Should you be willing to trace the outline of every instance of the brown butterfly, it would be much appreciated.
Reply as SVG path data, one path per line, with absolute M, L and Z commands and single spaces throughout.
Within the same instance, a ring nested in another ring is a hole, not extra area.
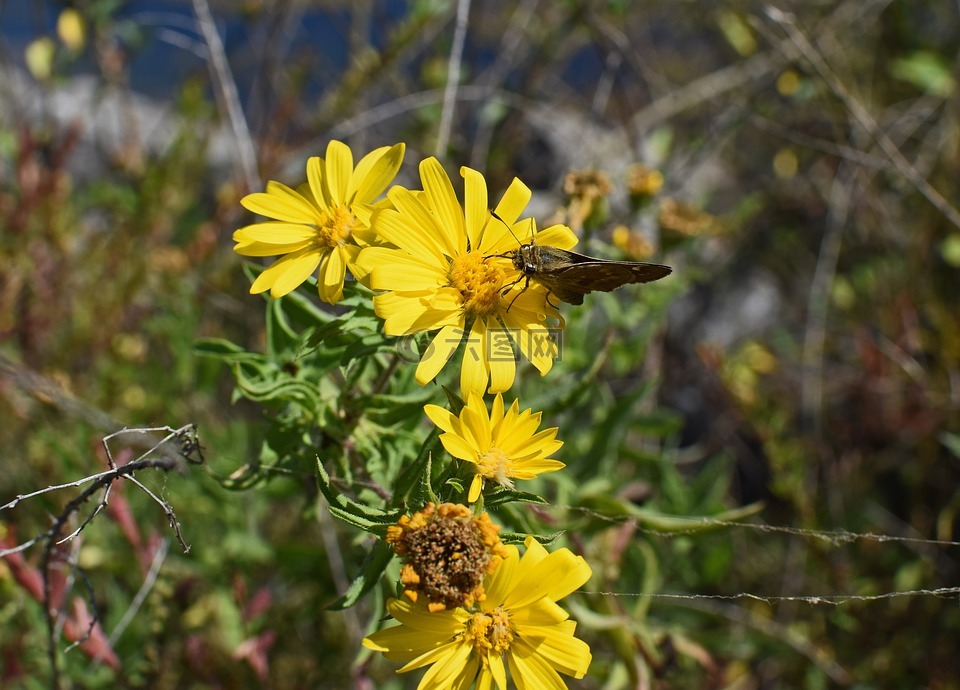
M 577 305 L 583 304 L 583 295 L 595 291 L 609 292 L 626 284 L 651 282 L 662 278 L 672 273 L 672 268 L 664 265 L 638 262 L 607 260 L 591 257 L 555 247 L 537 245 L 533 239 L 528 243 L 521 245 L 519 249 L 497 255 L 511 260 L 515 269 L 521 272 L 521 276 L 504 290 L 504 294 L 515 284 L 525 279 L 524 290 L 531 279 L 539 283 L 560 300 Z
M 511 259 L 514 267 L 522 273 L 518 281 L 525 278 L 528 284 L 531 279 L 541 284 L 559 299 L 574 305 L 583 304 L 583 295 L 595 291 L 609 292 L 627 284 L 652 282 L 672 273 L 672 268 L 664 265 L 638 262 L 607 260 L 591 257 L 555 247 L 537 245 L 531 242 L 521 246 L 519 250 L 508 251 L 504 256 Z

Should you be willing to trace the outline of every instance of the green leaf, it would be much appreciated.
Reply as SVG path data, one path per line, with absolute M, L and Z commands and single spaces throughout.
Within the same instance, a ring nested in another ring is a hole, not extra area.
M 297 347 L 301 340 L 301 336 L 294 329 L 287 318 L 283 308 L 284 298 L 268 300 L 266 314 L 266 334 L 267 354 L 274 358 Z
M 948 432 L 945 432 L 940 435 L 939 439 L 941 442 L 955 457 L 960 458 L 960 434 Z
M 324 324 L 336 318 L 335 314 L 319 307 L 315 302 L 300 291 L 296 290 L 283 297 L 282 307 L 292 323 L 301 323 L 308 325 Z
M 401 505 L 405 504 L 412 490 L 420 483 L 422 474 L 429 465 L 430 458 L 433 451 L 440 448 L 439 435 L 439 429 L 434 427 L 423 443 L 415 460 L 402 471 L 395 482 L 394 505 Z
M 459 416 L 462 410 L 465 405 L 465 401 L 445 385 L 440 388 L 442 388 L 447 397 L 450 409 L 454 415 Z
M 487 507 L 494 508 L 508 503 L 519 502 L 529 503 L 539 505 L 550 505 L 550 502 L 538 495 L 530 493 L 506 489 L 486 495 L 484 499 Z
M 539 534 L 528 534 L 509 532 L 501 532 L 499 536 L 502 542 L 507 543 L 523 543 L 528 536 L 532 536 L 540 544 L 546 546 L 552 545 L 555 541 L 565 533 L 565 531 L 559 531 L 552 534 L 543 535 Z
M 202 338 L 195 341 L 192 349 L 193 353 L 199 356 L 209 357 L 230 363 L 262 359 L 262 355 L 245 351 L 241 347 L 226 339 L 214 338 Z
M 891 73 L 893 77 L 905 81 L 930 94 L 945 98 L 953 94 L 956 89 L 956 82 L 952 76 L 949 63 L 940 56 L 932 52 L 924 50 L 919 50 L 906 57 L 895 60 L 891 66 Z
M 662 438 L 678 434 L 683 427 L 683 420 L 681 416 L 670 410 L 655 410 L 643 414 L 630 422 L 630 429 Z
M 386 528 L 399 520 L 401 514 L 400 510 L 388 511 L 371 507 L 348 498 L 335 489 L 319 457 L 317 457 L 318 486 L 321 493 L 328 502 L 331 515 L 355 527 L 381 537 L 386 533 Z
M 273 372 L 272 376 L 260 371 L 260 377 L 248 376 L 243 367 L 237 366 L 234 371 L 238 387 L 247 398 L 259 402 L 275 400 L 295 400 L 305 404 L 312 412 L 322 406 L 319 391 L 316 385 L 303 380 L 292 378 L 282 372 Z
M 685 533 L 694 532 L 698 533 L 725 529 L 726 525 L 717 523 L 735 522 L 754 515 L 762 511 L 764 507 L 762 501 L 708 516 L 672 516 L 648 509 L 637 507 L 632 507 L 631 514 L 639 518 L 639 522 L 645 526 L 664 532 L 681 532 Z
M 426 388 L 418 388 L 409 393 L 400 395 L 380 395 L 362 396 L 358 398 L 357 403 L 358 408 L 363 409 L 367 418 L 386 426 L 393 426 L 422 418 L 423 412 L 421 408 L 433 398 L 433 392 Z

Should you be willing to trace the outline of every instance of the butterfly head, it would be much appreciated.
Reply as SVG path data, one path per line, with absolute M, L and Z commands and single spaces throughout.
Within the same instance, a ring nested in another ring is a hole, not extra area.
M 540 258 L 539 247 L 532 243 L 522 245 L 519 250 L 513 252 L 512 260 L 515 268 L 526 275 L 534 275 L 540 271 Z

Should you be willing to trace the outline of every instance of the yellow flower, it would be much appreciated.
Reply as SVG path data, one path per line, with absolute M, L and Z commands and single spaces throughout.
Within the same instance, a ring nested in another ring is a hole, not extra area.
M 649 168 L 641 163 L 635 163 L 628 168 L 626 175 L 627 190 L 630 197 L 639 200 L 645 199 L 654 196 L 659 193 L 663 186 L 664 181 L 663 174 L 658 170 Z
M 426 405 L 424 409 L 428 417 L 444 432 L 440 437 L 443 446 L 454 457 L 474 464 L 476 473 L 468 493 L 468 503 L 478 500 L 485 479 L 513 489 L 513 479 L 534 479 L 538 474 L 560 470 L 565 464 L 548 457 L 564 444 L 556 439 L 557 427 L 537 432 L 541 420 L 542 412 L 532 413 L 530 409 L 519 412 L 519 402 L 515 400 L 505 412 L 502 395 L 496 394 L 492 410 L 488 415 L 486 404 L 478 394 L 471 393 L 459 416 L 437 405 Z
M 429 611 L 438 611 L 457 606 L 469 606 L 485 597 L 482 585 L 483 576 L 493 571 L 507 554 L 498 536 L 500 527 L 491 522 L 486 512 L 474 517 L 468 506 L 446 503 L 437 506 L 429 502 L 423 509 L 412 516 L 402 516 L 397 524 L 389 527 L 385 538 L 404 562 L 401 577 L 405 597 L 416 603 L 424 593 Z
M 486 599 L 470 608 L 430 612 L 424 603 L 393 599 L 388 601 L 387 610 L 401 624 L 378 631 L 363 640 L 364 647 L 383 653 L 388 659 L 405 663 L 399 673 L 430 666 L 418 686 L 419 690 L 432 689 L 469 690 L 476 681 L 476 689 L 507 688 L 507 669 L 518 689 L 562 690 L 566 687 L 559 673 L 578 678 L 585 676 L 591 661 L 589 645 L 573 636 L 576 626 L 567 612 L 554 602 L 573 592 L 590 578 L 591 570 L 586 561 L 565 548 L 550 553 L 529 536 L 522 559 L 515 546 L 507 546 L 507 559 L 485 580 Z
M 360 249 L 355 235 L 369 227 L 372 204 L 393 180 L 403 159 L 404 143 L 377 149 L 366 155 L 354 168 L 352 150 L 338 140 L 328 143 L 326 160 L 313 156 L 306 162 L 307 184 L 296 191 L 274 180 L 267 183 L 266 192 L 249 194 L 240 201 L 248 210 L 275 220 L 245 226 L 233 232 L 234 252 L 247 256 L 267 256 L 284 255 L 261 273 L 249 290 L 255 295 L 269 289 L 272 297 L 280 297 L 294 290 L 318 269 L 318 287 L 321 300 L 334 304 L 341 299 L 346 268 L 355 274 L 355 261 Z
M 473 392 L 502 392 L 511 386 L 517 373 L 513 345 L 545 376 L 558 352 L 545 320 L 559 317 L 554 307 L 547 303 L 547 292 L 541 285 L 523 280 L 510 259 L 503 256 L 535 236 L 533 219 L 517 222 L 532 193 L 516 178 L 496 206 L 497 219 L 490 215 L 486 182 L 480 173 L 467 167 L 460 168 L 465 181 L 465 208 L 460 205 L 449 178 L 435 157 L 421 162 L 420 171 L 424 192 L 415 192 L 395 185 L 387 194 L 394 208 L 377 211 L 372 224 L 378 238 L 394 246 L 364 247 L 357 262 L 368 275 L 372 289 L 388 291 L 374 298 L 374 309 L 383 320 L 386 334 L 398 336 L 438 330 L 415 371 L 421 386 L 432 381 L 467 336 L 460 381 L 463 395 Z M 566 249 L 577 243 L 570 228 L 555 226 L 537 234 L 538 241 Z

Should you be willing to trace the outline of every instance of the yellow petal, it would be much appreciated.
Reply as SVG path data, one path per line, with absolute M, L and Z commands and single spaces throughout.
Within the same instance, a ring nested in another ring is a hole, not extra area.
M 330 194 L 331 206 L 344 206 L 348 204 L 347 194 L 353 171 L 353 160 L 352 153 L 349 147 L 343 143 L 332 139 L 328 144 L 325 163 L 325 182 Z
M 516 360 L 513 348 L 509 343 L 509 336 L 503 332 L 505 342 L 495 339 L 487 341 L 491 343 L 487 356 L 490 373 L 490 383 L 489 392 L 498 394 L 507 390 L 513 385 L 516 373 Z
M 374 651 L 385 653 L 389 659 L 396 661 L 409 661 L 429 650 L 440 646 L 449 642 L 451 637 L 457 633 L 453 629 L 445 634 L 430 633 L 404 625 L 397 625 L 378 631 L 363 639 L 363 646 Z
M 481 493 L 483 482 L 483 477 L 479 474 L 475 474 L 470 487 L 468 495 L 468 503 L 475 503 L 479 498 Z
M 442 238 L 430 233 L 434 222 L 426 210 L 420 207 L 420 215 L 416 216 L 405 208 L 402 216 L 400 212 L 390 209 L 383 210 L 374 216 L 372 227 L 379 237 L 412 255 L 430 260 L 445 270 L 450 265 L 443 253 Z M 394 188 L 390 192 L 391 196 L 400 195 L 405 197 Z
M 467 397 L 471 392 L 482 396 L 487 386 L 488 377 L 486 342 L 486 329 L 483 320 L 478 318 L 474 323 L 466 343 L 462 361 L 460 383 L 461 395 Z
M 532 193 L 530 189 L 517 178 L 514 178 L 510 185 L 503 195 L 495 210 L 497 215 L 505 222 L 509 225 L 513 225 L 520 216 L 532 197 Z
M 447 325 L 442 328 L 433 339 L 421 358 L 414 377 L 421 386 L 433 380 L 450 358 L 459 345 L 464 332 L 462 326 L 455 326 Z
M 245 226 L 234 231 L 232 238 L 234 242 L 243 243 L 257 242 L 269 244 L 287 245 L 297 243 L 310 242 L 316 238 L 317 232 L 313 227 L 298 223 L 278 222 L 271 222 L 267 221 Z
M 536 234 L 536 243 L 540 245 L 556 247 L 562 249 L 568 250 L 574 247 L 578 243 L 578 239 L 574 232 L 568 227 L 564 225 L 557 224 L 543 230 Z
M 315 156 L 309 158 L 306 166 L 307 178 L 310 192 L 318 208 L 324 211 L 328 211 L 331 205 L 327 197 L 329 192 L 325 189 L 324 180 L 324 160 Z
M 463 295 L 455 288 L 449 287 L 445 287 L 436 290 L 429 300 L 431 307 L 442 311 L 455 311 L 463 317 Z
M 439 161 L 432 157 L 420 162 L 420 173 L 424 191 L 428 197 L 428 205 L 436 216 L 438 225 L 447 238 L 449 246 L 453 248 L 456 256 L 466 253 L 466 239 L 463 210 L 458 201 L 451 182 Z
M 524 607 L 511 611 L 511 621 L 518 626 L 531 627 L 539 627 L 562 626 L 570 617 L 569 613 L 557 603 L 546 598 L 542 598 Z M 575 628 L 575 621 L 570 622 Z M 566 630 L 568 626 L 561 629 Z
M 361 247 L 351 244 L 347 244 L 339 247 L 341 255 L 345 262 L 347 268 L 358 281 L 362 279 L 365 275 L 364 271 L 358 266 L 357 261 Z
M 464 438 L 471 442 L 480 453 L 485 453 L 490 449 L 492 438 L 487 410 L 480 393 L 471 392 L 468 397 L 468 402 L 460 414 L 461 427 Z
M 446 432 L 452 432 L 458 419 L 451 411 L 437 405 L 431 404 L 424 405 L 424 411 L 427 416 L 437 427 Z
M 244 242 L 236 245 L 233 249 L 235 253 L 244 256 L 260 257 L 275 256 L 296 252 L 307 248 L 311 246 L 312 242 L 300 242 L 289 244 L 278 244 L 255 242 Z
M 541 324 L 532 324 L 527 321 L 520 321 L 517 314 L 512 310 L 504 315 L 504 320 L 522 354 L 544 375 L 552 368 L 554 358 L 557 352 L 556 344 L 552 339 L 549 330 Z
M 480 672 L 476 680 L 475 690 L 493 690 L 495 682 L 498 690 L 507 688 L 505 669 L 502 658 L 499 654 L 491 654 L 487 655 L 488 662 L 485 666 L 481 665 L 478 658 L 477 662 Z M 456 690 L 469 690 L 469 684 L 461 688 Z
M 314 249 L 310 248 L 286 256 L 276 261 L 259 275 L 250 289 L 251 294 L 257 294 L 270 288 L 272 298 L 277 298 L 287 294 L 304 282 L 313 272 L 317 267 L 321 258 L 321 253 Z
M 445 311 L 432 308 L 428 300 L 430 296 L 429 290 L 420 293 L 414 292 L 400 294 L 390 293 L 374 296 L 373 301 L 376 314 L 384 320 L 384 332 L 392 337 L 433 330 L 446 326 L 451 326 L 462 323 L 462 315 L 457 311 Z
M 519 582 L 504 602 L 504 606 L 513 609 L 519 609 L 543 597 L 555 601 L 566 596 L 581 586 L 590 578 L 592 571 L 584 559 L 563 548 L 551 553 L 545 558 L 530 567 L 522 563 L 524 571 Z
M 392 616 L 403 624 L 428 633 L 439 634 L 455 634 L 461 629 L 463 624 L 469 619 L 469 615 L 462 609 L 458 609 L 430 612 L 424 604 L 417 604 L 405 599 L 389 599 L 387 603 L 387 610 Z
M 438 670 L 446 670 L 446 664 L 459 648 L 464 646 L 461 641 L 452 641 L 434 649 L 425 652 L 396 671 L 399 673 L 403 673 L 426 666 L 438 664 L 442 664 Z M 423 685 L 423 680 L 420 687 L 436 688 L 442 686 L 435 684 Z M 427 675 L 432 675 L 433 668 L 427 671 Z
M 527 570 L 547 558 L 550 554 L 542 544 L 532 537 L 529 537 L 524 540 L 525 551 L 521 559 L 521 570 Z
M 378 196 L 382 194 L 395 177 L 403 160 L 405 149 L 403 142 L 390 147 L 381 147 L 369 153 L 358 163 L 351 179 L 347 197 L 352 203 L 372 203 Z
M 299 223 L 311 224 L 317 221 L 317 212 L 315 207 L 306 199 L 294 190 L 278 182 L 272 181 L 267 183 L 267 192 L 249 194 L 241 199 L 241 205 L 254 213 L 278 220 Z
M 363 257 L 360 261 L 365 266 L 371 266 L 371 289 L 405 292 L 435 290 L 443 285 L 446 279 L 446 273 L 435 264 L 424 257 L 414 256 L 398 250 L 381 247 L 370 247 L 362 250 Z
M 550 459 L 523 461 L 518 461 L 514 459 L 511 470 L 510 476 L 512 479 L 525 480 L 531 480 L 542 474 L 558 471 L 564 468 L 565 464 L 559 461 Z
M 517 645 L 518 656 L 528 658 L 535 655 L 540 657 L 555 670 L 575 678 L 581 678 L 586 674 L 592 659 L 589 646 L 583 641 L 572 636 L 576 625 L 573 621 L 566 621 L 560 624 L 531 631 L 525 630 L 529 634 L 530 640 L 524 635 L 524 641 Z M 530 647 L 529 652 L 524 648 L 528 642 Z
M 501 432 L 505 446 L 500 446 L 503 451 L 508 451 L 508 447 L 511 452 L 527 452 L 527 444 L 531 442 L 531 438 L 540 424 L 540 413 L 532 414 L 526 409 L 523 415 L 508 415 L 508 419 L 504 423 Z M 556 428 L 550 432 L 551 439 L 556 435 Z
M 456 678 L 450 681 L 450 690 L 471 690 L 472 687 L 476 690 L 491 690 L 489 681 L 490 675 L 481 665 L 480 661 L 476 654 L 471 654 L 467 661 Z M 476 679 L 476 685 L 473 684 Z
M 466 233 L 471 249 L 479 249 L 481 237 L 484 226 L 490 216 L 489 211 L 487 187 L 486 182 L 482 174 L 470 168 L 464 166 L 459 170 L 464 179 L 464 209 Z
M 513 433 L 504 442 L 504 447 L 500 448 L 508 453 L 515 459 L 528 457 L 537 454 L 545 457 L 555 452 L 561 448 L 564 442 L 555 439 L 557 428 L 551 428 L 539 432 L 531 436 Z
M 517 547 L 513 545 L 506 545 L 507 554 L 501 563 L 492 574 L 488 575 L 484 581 L 484 588 L 487 598 L 479 604 L 482 611 L 488 612 L 500 606 L 510 593 L 520 575 L 520 557 Z
M 484 254 L 503 255 L 519 249 L 521 245 L 530 244 L 535 233 L 535 223 L 533 219 L 525 219 L 510 226 L 497 222 L 488 225 L 488 236 L 484 241 Z M 529 283 L 525 280 L 524 287 Z
M 477 450 L 473 444 L 458 434 L 454 433 L 445 433 L 440 436 L 441 442 L 447 452 L 455 458 L 476 464 L 478 456 Z
M 449 688 L 460 674 L 462 673 L 473 653 L 473 646 L 462 641 L 458 641 L 449 645 L 424 655 L 421 659 L 402 668 L 397 672 L 402 672 L 431 663 L 433 664 L 420 681 L 419 688 Z
M 351 210 L 360 225 L 354 228 L 351 235 L 356 242 L 361 237 L 365 235 L 364 231 L 371 227 L 374 214 L 380 209 L 375 205 L 356 202 L 351 205 Z M 371 244 L 375 238 L 375 232 L 368 242 L 360 242 L 360 244 Z
M 503 450 L 503 444 L 507 434 L 504 433 L 504 406 L 502 394 L 497 393 L 492 405 L 490 414 L 491 434 L 495 445 Z M 513 404 L 517 404 L 516 400 Z
M 345 274 L 345 265 L 341 248 L 337 247 L 326 254 L 320 268 L 318 282 L 318 291 L 321 299 L 327 303 L 336 304 L 342 297 Z
M 511 652 L 506 655 L 510 671 L 518 690 L 566 690 L 566 684 L 555 670 L 541 657 L 534 652 L 529 652 L 525 654 L 520 653 L 512 647 Z M 523 647 L 518 641 L 514 646 Z

